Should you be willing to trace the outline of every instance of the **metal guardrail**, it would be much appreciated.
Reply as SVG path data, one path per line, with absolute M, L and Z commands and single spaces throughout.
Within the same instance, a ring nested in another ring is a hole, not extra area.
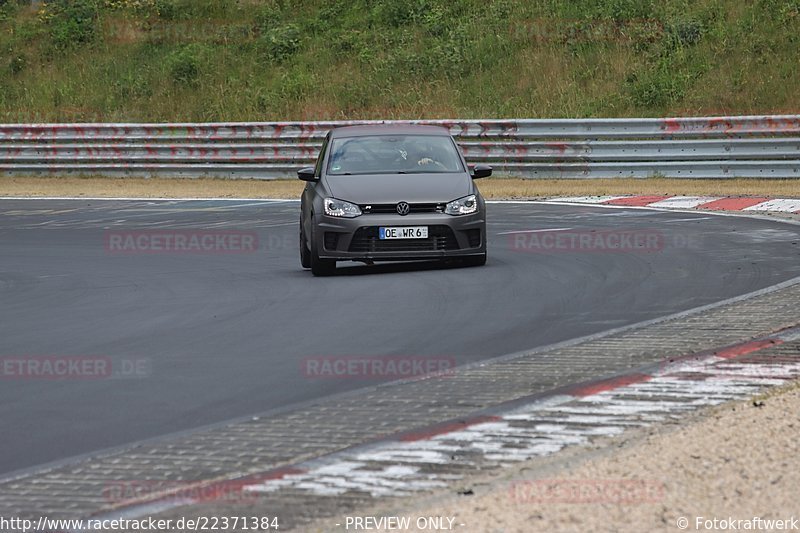
M 115 176 L 218 176 L 265 179 L 292 176 L 297 168 L 313 164 L 325 133 L 331 128 L 354 124 L 426 124 L 447 127 L 456 138 L 469 163 L 490 163 L 498 173 L 533 178 L 647 177 L 652 176 L 708 178 L 737 177 L 800 178 L 800 115 L 635 119 L 438 120 L 177 124 L 24 124 L 0 125 L 0 174 L 69 174 Z

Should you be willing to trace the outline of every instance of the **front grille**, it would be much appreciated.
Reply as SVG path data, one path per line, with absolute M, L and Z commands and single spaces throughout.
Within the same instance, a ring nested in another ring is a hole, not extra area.
M 379 230 L 377 226 L 367 227 L 362 227 L 356 230 L 350 244 L 349 251 L 359 253 L 382 252 L 442 251 L 447 250 L 458 250 L 459 246 L 452 230 L 448 226 L 437 225 L 428 227 L 428 239 L 412 239 L 382 240 L 378 238 Z
M 397 214 L 397 203 L 392 204 L 363 204 L 359 206 L 364 214 Z M 444 212 L 445 204 L 429 203 L 411 203 L 409 214 L 422 213 L 440 213 Z

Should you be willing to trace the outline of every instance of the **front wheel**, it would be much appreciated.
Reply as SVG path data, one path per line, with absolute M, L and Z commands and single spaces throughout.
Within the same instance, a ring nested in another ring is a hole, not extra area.
M 311 256 L 308 245 L 303 228 L 302 220 L 301 219 L 300 228 L 300 258 L 302 267 L 306 269 L 311 267 Z
M 328 276 L 334 273 L 336 268 L 336 261 L 334 260 L 320 258 L 318 254 L 318 249 L 312 233 L 311 251 L 310 254 L 310 265 L 313 276 Z

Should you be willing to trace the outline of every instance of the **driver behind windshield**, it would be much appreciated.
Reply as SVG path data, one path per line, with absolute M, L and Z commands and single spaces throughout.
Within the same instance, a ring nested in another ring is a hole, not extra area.
M 439 147 L 429 142 L 423 142 L 416 145 L 414 153 L 415 155 L 414 159 L 418 167 L 438 168 L 447 170 L 446 166 L 442 161 L 446 159 L 446 155 L 442 154 Z

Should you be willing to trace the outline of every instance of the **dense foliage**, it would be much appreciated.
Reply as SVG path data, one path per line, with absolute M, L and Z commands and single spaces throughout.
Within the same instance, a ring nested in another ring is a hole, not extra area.
M 653 116 L 695 114 L 796 112 L 800 101 L 800 0 L 407 0 L 43 0 L 34 6 L 23 0 L 0 0 L 0 121 L 198 121 L 344 118 Z

